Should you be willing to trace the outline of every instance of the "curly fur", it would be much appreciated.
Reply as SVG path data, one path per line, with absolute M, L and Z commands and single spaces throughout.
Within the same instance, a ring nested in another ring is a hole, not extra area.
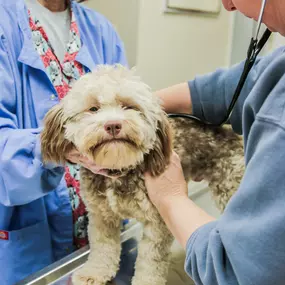
M 77 81 L 69 94 L 56 106 L 49 111 L 45 119 L 45 127 L 42 134 L 42 150 L 44 161 L 65 163 L 65 155 L 73 147 L 84 153 L 105 169 L 114 179 L 97 175 L 82 167 L 81 172 L 81 193 L 88 210 L 89 220 L 88 230 L 91 250 L 87 263 L 73 275 L 73 281 L 75 285 L 83 284 L 104 285 L 115 276 L 120 263 L 120 220 L 133 217 L 144 224 L 144 231 L 142 239 L 139 243 L 135 274 L 132 281 L 132 285 L 165 285 L 169 263 L 170 250 L 173 238 L 156 209 L 149 200 L 145 186 L 143 173 L 147 170 L 153 175 L 159 175 L 169 163 L 170 154 L 174 148 L 181 158 L 185 177 L 188 181 L 204 178 L 209 184 L 219 207 L 222 211 L 240 183 L 244 169 L 242 140 L 228 128 L 216 128 L 208 127 L 186 119 L 169 119 L 162 110 L 158 99 L 145 84 L 128 69 L 119 65 L 115 66 L 100 66 L 92 73 L 86 75 Z M 110 121 L 120 122 L 123 127 L 117 136 L 108 134 L 103 126 Z

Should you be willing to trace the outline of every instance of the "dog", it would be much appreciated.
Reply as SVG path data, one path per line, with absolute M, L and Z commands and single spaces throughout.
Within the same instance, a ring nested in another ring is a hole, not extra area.
M 244 172 L 243 144 L 240 136 L 236 135 L 229 127 L 210 127 L 188 119 L 180 118 L 169 119 L 161 107 L 160 99 L 152 93 L 150 88 L 133 71 L 120 65 L 100 65 L 92 72 L 85 75 L 78 80 L 67 95 L 46 114 L 41 140 L 43 162 L 67 163 L 66 154 L 74 148 L 89 157 L 98 165 L 105 169 L 109 177 L 94 174 L 82 166 L 80 170 L 81 194 L 87 208 L 89 220 L 88 233 L 90 244 L 90 254 L 87 263 L 73 275 L 73 284 L 78 285 L 104 285 L 115 276 L 119 267 L 121 247 L 120 242 L 120 220 L 133 217 L 144 225 L 143 236 L 138 245 L 138 253 L 132 285 L 165 285 L 169 263 L 170 249 L 174 239 L 158 212 L 149 199 L 144 182 L 144 174 L 147 170 L 151 175 L 156 176 L 162 173 L 168 165 L 173 149 L 179 154 L 186 180 L 204 179 L 209 185 L 220 209 L 223 210 L 231 197 L 237 189 Z

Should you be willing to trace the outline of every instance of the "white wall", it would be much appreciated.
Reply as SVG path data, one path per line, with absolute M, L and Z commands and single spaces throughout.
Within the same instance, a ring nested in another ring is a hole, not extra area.
M 215 69 L 220 66 L 224 66 L 228 64 L 229 43 L 230 21 L 230 16 L 223 8 L 221 12 L 218 16 L 209 15 L 200 13 L 182 14 L 167 14 L 163 13 L 164 0 L 140 0 L 140 11 L 138 35 L 137 67 L 144 80 L 154 89 L 160 88 L 183 81 L 191 79 L 197 74 L 213 71 Z
M 270 50 L 272 50 L 282 46 L 285 46 L 285 37 L 284 37 L 277 33 L 275 33 L 272 35 L 271 42 Z
M 138 35 L 138 30 L 139 4 L 139 0 L 90 0 L 86 2 L 87 6 L 99 12 L 108 18 L 112 23 L 115 27 L 118 32 L 124 43 L 127 55 L 129 65 L 132 67 L 136 64 Z
M 233 12 L 235 13 L 231 13 L 232 21 L 232 36 L 230 42 L 231 45 L 230 50 L 230 65 L 232 65 L 241 61 L 245 59 L 250 41 L 255 29 L 255 26 L 253 20 L 247 18 L 243 15 L 238 12 Z
M 230 57 L 230 65 L 234 64 L 241 61 L 245 59 L 250 40 L 252 36 L 255 36 L 256 31 L 257 23 L 252 20 L 247 18 L 239 13 L 233 14 L 232 36 L 231 40 Z M 285 37 L 284 37 L 277 33 L 273 33 L 261 52 L 260 55 L 265 55 L 271 52 L 275 49 L 281 46 L 285 46 Z M 266 27 L 263 23 L 259 35 L 259 40 L 262 35 L 266 28 Z
M 209 72 L 220 66 L 228 65 L 230 43 L 229 39 L 231 28 L 231 24 L 230 15 L 222 9 L 221 13 L 217 16 L 200 13 L 182 14 L 169 14 L 163 13 L 164 4 L 164 0 L 89 0 L 86 5 L 105 15 L 116 27 L 125 44 L 126 49 L 130 66 L 136 65 L 139 73 L 143 78 L 152 88 L 157 89 L 173 84 L 193 78 L 197 74 Z

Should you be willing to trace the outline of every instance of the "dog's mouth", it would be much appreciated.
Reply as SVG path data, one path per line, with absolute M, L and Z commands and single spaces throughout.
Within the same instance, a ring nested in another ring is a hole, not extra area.
M 134 147 L 138 147 L 137 146 L 133 141 L 129 139 L 119 138 L 113 138 L 115 139 L 107 140 L 102 141 L 95 145 L 91 147 L 91 151 L 94 153 L 95 152 L 102 146 L 108 144 L 112 144 L 121 143 L 130 145 Z
M 105 152 L 105 150 L 101 148 L 107 145 L 107 147 L 112 149 L 116 149 L 116 144 L 119 148 L 118 144 L 122 145 L 123 144 L 132 148 L 133 148 L 137 149 L 138 147 L 136 143 L 129 139 L 125 138 L 112 138 L 114 139 L 104 140 L 94 145 L 90 148 L 90 152 L 93 153 L 94 156 L 101 151 Z M 131 166 L 126 166 L 126 165 L 122 167 L 115 162 L 112 166 L 108 168 L 107 164 L 105 167 L 101 168 L 99 174 L 113 178 L 118 178 L 126 175 L 131 171 L 133 167 Z M 117 168 L 116 169 L 116 164 L 117 164 Z M 118 150 L 119 151 L 120 147 Z

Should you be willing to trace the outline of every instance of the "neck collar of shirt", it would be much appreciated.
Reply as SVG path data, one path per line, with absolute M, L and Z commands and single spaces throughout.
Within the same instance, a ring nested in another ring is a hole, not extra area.
M 23 35 L 23 46 L 19 56 L 18 61 L 37 69 L 41 70 L 45 73 L 45 69 L 41 59 L 38 54 L 34 47 L 32 40 L 32 34 L 29 25 L 29 19 L 28 10 L 23 0 L 17 3 L 17 15 L 18 23 Z M 77 55 L 76 60 L 84 66 L 90 71 L 94 69 L 95 66 L 89 53 L 87 47 L 84 42 L 81 30 L 80 32 L 82 45 Z M 75 16 L 79 29 L 80 30 L 80 22 L 78 11 L 78 5 L 75 1 L 71 1 L 71 6 Z

